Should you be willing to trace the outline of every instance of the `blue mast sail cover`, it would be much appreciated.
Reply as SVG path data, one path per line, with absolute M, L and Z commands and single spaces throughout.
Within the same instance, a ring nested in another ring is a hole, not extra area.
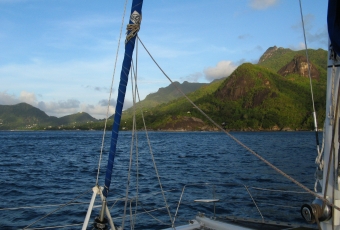
M 328 18 L 327 16 L 328 30 L 329 36 L 333 49 L 338 56 L 340 56 L 340 1 L 338 0 L 329 0 L 328 5 Z
M 127 83 L 131 65 L 132 57 L 133 52 L 135 44 L 136 36 L 133 36 L 131 39 L 126 41 L 125 47 L 125 51 L 120 78 L 117 101 L 114 118 L 114 121 L 112 129 L 112 133 L 110 149 L 107 167 L 105 179 L 105 184 L 103 192 L 103 196 L 107 197 L 109 190 L 110 186 L 114 160 L 116 150 L 118 135 L 120 125 L 121 117 L 125 96 Z M 143 0 L 133 0 L 131 10 L 131 14 L 129 24 L 133 24 L 140 23 L 142 13 L 141 12 L 142 8 Z M 129 30 L 127 34 L 135 33 L 131 30 Z M 137 18 L 137 23 L 136 20 L 136 16 Z

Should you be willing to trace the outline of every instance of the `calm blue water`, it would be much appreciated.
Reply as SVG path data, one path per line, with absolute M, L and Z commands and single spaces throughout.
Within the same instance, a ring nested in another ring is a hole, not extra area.
M 186 187 L 176 219 L 176 224 L 182 224 L 193 218 L 200 211 L 210 216 L 213 210 L 212 205 L 204 205 L 192 202 L 194 199 L 215 198 L 221 199 L 216 208 L 216 214 L 261 218 L 244 187 L 248 186 L 265 219 L 270 219 L 300 223 L 304 224 L 299 213 L 302 204 L 314 200 L 311 196 L 303 193 L 297 194 L 258 190 L 252 187 L 258 187 L 278 190 L 303 191 L 268 167 L 224 134 L 216 132 L 150 132 L 149 137 L 163 188 L 170 207 L 170 212 L 174 216 L 183 186 L 187 184 L 196 184 Z M 57 226 L 82 223 L 92 194 L 90 190 L 95 184 L 102 136 L 102 132 L 94 131 L 50 131 L 46 132 L 0 132 L 0 229 L 15 229 L 24 228 L 60 206 L 45 206 L 64 204 L 71 201 L 81 194 L 89 192 L 72 202 L 85 203 L 69 205 L 53 213 L 29 228 L 38 228 L 44 226 Z M 233 135 L 275 165 L 311 189 L 314 185 L 315 136 L 313 132 L 234 132 Z M 144 133 L 138 134 L 138 209 L 135 221 L 136 229 L 154 229 L 168 227 L 169 217 L 166 211 Z M 116 225 L 121 226 L 124 202 L 115 200 L 125 197 L 131 138 L 131 132 L 122 132 L 119 137 L 119 143 L 115 160 L 113 179 L 109 196 L 109 206 Z M 132 163 L 134 167 L 130 180 L 130 199 L 136 195 L 136 155 L 134 151 Z M 100 177 L 100 185 L 104 182 L 107 154 L 109 150 L 109 133 L 106 139 Z M 201 183 L 217 183 L 215 187 L 196 185 Z M 125 220 L 125 229 L 130 228 L 131 221 L 129 217 Z M 64 229 L 80 229 L 80 226 L 74 225 Z M 98 213 L 100 209 L 95 209 L 92 220 Z M 157 210 L 149 214 L 145 214 L 146 210 Z M 27 208 L 33 206 L 44 206 L 41 208 Z M 135 202 L 131 206 L 135 208 Z

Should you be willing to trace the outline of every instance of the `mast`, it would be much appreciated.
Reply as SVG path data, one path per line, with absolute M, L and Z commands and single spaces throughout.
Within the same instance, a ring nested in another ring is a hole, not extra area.
M 128 77 L 130 72 L 132 57 L 135 45 L 136 37 L 140 27 L 142 16 L 142 10 L 143 0 L 133 0 L 131 10 L 130 18 L 129 23 L 127 26 L 127 34 L 125 42 L 125 50 L 123 62 L 121 72 L 116 106 L 112 131 L 110 150 L 109 154 L 104 187 L 102 193 L 100 188 L 96 185 L 93 189 L 93 194 L 83 226 L 82 230 L 85 230 L 87 227 L 96 196 L 98 193 L 101 197 L 102 201 L 102 207 L 99 216 L 95 218 L 94 225 L 94 229 L 108 229 L 107 223 L 109 223 L 112 229 L 116 229 L 112 220 L 110 212 L 107 206 L 106 198 L 107 198 L 110 186 L 113 167 L 117 144 L 119 129 L 120 125 L 123 106 L 125 98 L 126 89 L 128 81 Z M 107 218 L 104 217 L 106 213 Z
M 116 153 L 116 149 L 121 118 L 124 101 L 125 98 L 126 88 L 128 82 L 128 78 L 131 66 L 132 56 L 134 49 L 135 44 L 136 36 L 138 32 L 142 17 L 142 8 L 143 0 L 133 0 L 132 4 L 129 24 L 127 27 L 127 35 L 125 43 L 125 51 L 120 78 L 118 93 L 113 125 L 112 129 L 112 133 L 110 149 L 105 179 L 105 183 L 103 193 L 104 197 L 108 196 L 110 186 L 115 154 Z
M 322 190 L 319 194 L 324 199 L 316 198 L 311 205 L 307 204 L 303 205 L 301 209 L 301 213 L 305 220 L 310 223 L 317 223 L 319 229 L 328 230 L 340 230 L 340 211 L 338 210 L 340 206 L 340 151 L 339 147 L 340 139 L 340 113 L 339 109 L 340 105 L 340 92 L 339 88 L 340 82 L 340 2 L 337 0 L 328 0 L 328 14 L 327 18 L 329 41 L 327 67 L 327 81 L 326 104 L 326 117 L 324 127 L 324 149 L 323 154 L 323 158 L 318 167 L 316 174 Z M 325 200 L 334 205 L 332 207 L 326 204 Z
M 323 178 L 321 182 L 322 196 L 338 207 L 340 206 L 340 159 L 339 142 L 340 122 L 339 118 L 340 92 L 339 90 L 340 78 L 340 2 L 336 0 L 329 0 L 328 7 L 328 14 L 327 19 L 329 39 L 327 73 L 326 111 L 325 130 L 325 138 L 324 161 Z M 329 221 L 321 222 L 320 225 L 322 229 L 340 229 L 340 212 L 332 207 L 331 212 L 333 217 Z M 323 204 L 324 212 L 327 207 Z

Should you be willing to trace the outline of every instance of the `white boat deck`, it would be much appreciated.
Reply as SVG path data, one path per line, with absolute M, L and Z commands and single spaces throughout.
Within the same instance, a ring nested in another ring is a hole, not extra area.
M 191 220 L 188 225 L 179 226 L 174 229 L 179 230 L 248 230 L 252 229 L 252 230 L 256 229 L 263 230 L 313 230 L 318 228 L 312 228 L 308 226 L 301 226 L 284 222 L 269 221 L 265 221 L 254 219 L 246 218 L 228 217 L 224 217 L 210 218 L 206 217 L 202 214 L 199 214 L 195 220 Z M 169 228 L 164 230 L 171 230 L 175 228 Z

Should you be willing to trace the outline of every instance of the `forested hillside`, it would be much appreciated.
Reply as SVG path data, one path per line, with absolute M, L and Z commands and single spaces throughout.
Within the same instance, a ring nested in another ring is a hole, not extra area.
M 322 128 L 325 115 L 326 74 L 327 54 L 325 50 L 308 50 L 310 63 L 308 65 L 305 50 L 295 51 L 274 46 L 269 48 L 260 58 L 258 64 L 245 63 L 241 65 L 230 75 L 209 84 L 185 82 L 181 84 L 176 82 L 149 95 L 134 107 L 124 111 L 120 128 L 129 131 L 132 127 L 132 116 L 136 111 L 136 121 L 138 130 L 143 127 L 142 112 L 148 129 L 157 130 L 218 130 L 200 112 L 177 91 L 175 86 L 179 87 L 198 107 L 226 129 L 231 130 L 313 130 L 312 103 L 308 74 L 311 73 L 314 94 L 315 106 L 318 118 L 318 126 Z M 0 105 L 0 129 L 4 130 L 15 129 L 83 129 L 87 130 L 92 129 L 101 130 L 104 126 L 104 121 L 96 119 L 85 113 L 78 113 L 60 118 L 50 117 L 44 112 L 25 103 L 12 106 Z M 109 119 L 107 128 L 111 129 L 113 119 Z
M 295 51 L 271 46 L 260 59 L 259 64 L 244 63 L 240 66 L 226 79 L 201 88 L 188 95 L 203 111 L 227 129 L 234 130 L 313 130 L 312 104 L 308 73 L 308 65 L 302 51 Z M 211 123 L 183 98 L 180 98 L 145 111 L 144 115 L 149 128 L 159 130 L 215 130 Z M 325 116 L 326 67 L 327 51 L 320 50 L 309 50 L 311 75 L 313 84 L 315 104 L 318 117 L 319 128 L 321 127 Z M 124 128 L 129 128 L 129 117 L 124 116 Z M 142 124 L 141 116 L 137 115 L 137 119 L 140 129 Z

